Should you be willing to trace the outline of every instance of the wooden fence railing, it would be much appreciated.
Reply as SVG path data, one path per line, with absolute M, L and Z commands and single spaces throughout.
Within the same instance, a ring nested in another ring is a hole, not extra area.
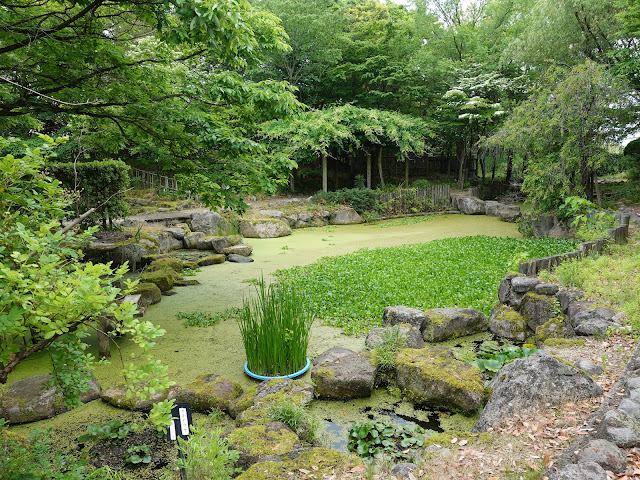
M 397 201 L 403 204 L 412 202 L 415 204 L 430 204 L 434 207 L 451 207 L 451 193 L 449 185 L 433 185 L 417 189 L 409 189 L 388 193 L 380 193 L 376 194 L 376 200 L 381 203 L 388 203 L 392 201 Z
M 140 184 L 144 188 L 178 192 L 180 191 L 178 181 L 173 177 L 166 176 L 132 167 L 130 167 L 131 173 L 131 178 Z M 186 191 L 188 198 L 192 198 L 198 202 L 198 194 L 192 196 L 190 191 Z
M 627 242 L 630 218 L 629 214 L 621 214 L 618 226 L 610 229 L 607 237 L 603 237 L 593 241 L 581 243 L 579 250 L 548 257 L 540 258 L 525 262 L 519 263 L 519 273 L 529 276 L 537 276 L 541 270 L 551 270 L 556 266 L 565 261 L 571 259 L 578 259 L 587 256 L 592 253 L 601 253 L 607 243 L 613 242 L 617 244 L 623 244 Z

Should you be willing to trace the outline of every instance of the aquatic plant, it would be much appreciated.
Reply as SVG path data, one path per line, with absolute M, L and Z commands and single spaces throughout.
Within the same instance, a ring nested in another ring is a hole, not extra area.
M 480 357 L 471 363 L 480 369 L 486 375 L 491 377 L 506 364 L 517 358 L 525 358 L 535 353 L 541 351 L 534 345 L 530 345 L 526 344 L 522 346 L 507 345 L 500 347 L 495 346 L 488 342 L 481 346 L 477 354 Z
M 281 376 L 295 373 L 304 367 L 307 361 L 306 354 L 309 341 L 309 333 L 314 316 L 303 299 L 294 288 L 287 286 L 266 285 L 263 278 L 256 286 L 256 297 L 245 300 L 239 319 L 240 328 L 250 371 L 263 376 Z
M 333 325 L 343 328 L 346 333 L 358 333 L 380 324 L 384 308 L 388 306 L 403 305 L 414 308 L 425 309 L 455 306 L 478 309 L 489 316 L 492 304 L 497 300 L 497 286 L 509 269 L 515 256 L 525 252 L 529 258 L 538 258 L 574 250 L 575 242 L 557 239 L 523 239 L 474 236 L 442 239 L 420 244 L 387 248 L 365 249 L 351 254 L 335 257 L 325 257 L 309 265 L 278 271 L 278 283 L 284 287 L 294 289 L 307 298 L 318 317 Z
M 366 460 L 371 460 L 386 455 L 399 459 L 406 460 L 410 459 L 410 449 L 422 447 L 424 443 L 425 430 L 419 426 L 411 425 L 392 425 L 380 422 L 355 422 L 349 432 L 349 441 L 347 448 Z

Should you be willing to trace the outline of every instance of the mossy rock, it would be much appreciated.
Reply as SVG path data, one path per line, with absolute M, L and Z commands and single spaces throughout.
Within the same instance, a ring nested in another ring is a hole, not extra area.
M 173 286 L 175 281 L 175 271 L 171 269 L 165 268 L 166 269 L 149 272 L 145 272 L 139 276 L 141 282 L 146 283 L 152 283 L 158 286 L 159 289 L 163 292 L 170 290 Z
M 236 415 L 236 420 L 239 425 L 264 424 L 270 420 L 268 410 L 270 406 L 288 402 L 298 406 L 308 405 L 312 401 L 314 394 L 314 387 L 306 382 L 300 380 L 282 379 L 275 379 L 263 382 L 256 386 L 255 393 L 251 399 L 251 405 Z M 238 410 L 241 406 L 237 404 L 237 399 L 232 403 L 236 404 L 230 410 L 230 414 L 233 416 L 232 410 Z M 245 392 L 243 397 L 248 397 L 251 392 Z
M 142 400 L 133 395 L 127 398 L 127 387 L 124 385 L 118 385 L 101 392 L 100 397 L 104 402 L 121 409 L 137 411 L 150 411 L 154 403 L 157 403 L 165 400 L 174 398 L 178 387 L 172 387 L 161 392 L 151 395 L 149 399 Z
M 567 321 L 565 315 L 561 314 L 552 318 L 544 324 L 538 327 L 535 332 L 536 342 L 539 346 L 543 345 L 547 339 L 554 338 L 565 338 L 573 335 L 573 330 L 571 326 Z
M 223 254 L 215 254 L 213 255 L 209 255 L 196 261 L 197 266 L 207 266 L 211 265 L 224 263 L 227 257 Z
M 148 272 L 160 271 L 169 268 L 177 273 L 181 272 L 184 266 L 183 261 L 177 258 L 171 257 L 163 257 L 165 258 L 160 258 L 153 261 L 151 263 L 146 270 Z
M 196 261 L 184 261 L 183 264 L 183 269 L 187 269 L 196 270 L 200 267 L 199 266 Z
M 422 328 L 423 336 L 425 342 L 440 342 L 459 337 L 476 334 L 488 330 L 488 323 L 486 317 L 483 313 L 477 310 L 468 308 L 437 308 L 424 311 L 426 319 Z
M 180 287 L 198 285 L 201 283 L 197 280 L 192 278 L 190 279 L 186 279 L 176 280 L 174 283 L 175 286 L 182 286 Z
M 242 387 L 237 383 L 218 375 L 211 374 L 199 376 L 193 383 L 189 384 L 180 392 L 179 401 L 190 403 L 194 411 L 202 413 L 208 413 L 216 409 L 228 411 L 230 403 L 243 393 Z
M 355 455 L 341 453 L 337 451 L 324 448 L 316 448 L 302 452 L 294 458 L 285 458 L 280 461 L 267 461 L 254 464 L 246 471 L 236 478 L 238 480 L 252 480 L 293 479 L 324 478 L 364 478 L 363 460 Z M 361 477 L 357 477 L 356 470 L 363 472 Z M 310 477 L 306 472 L 312 472 L 314 477 Z
M 527 292 L 524 297 L 521 304 L 520 311 L 528 326 L 531 330 L 535 331 L 539 326 L 544 324 L 561 312 L 561 308 L 559 302 L 553 297 L 538 294 L 531 292 Z
M 527 333 L 527 325 L 523 316 L 517 312 L 512 307 L 505 305 L 500 305 L 492 311 L 489 321 L 489 330 L 496 335 L 505 338 L 522 342 L 526 339 Z
M 281 422 L 270 422 L 265 424 L 249 426 L 237 429 L 231 432 L 227 439 L 231 449 L 237 450 L 240 455 L 235 467 L 245 469 L 257 462 L 263 457 L 267 456 L 284 455 L 301 446 L 298 437 L 291 429 Z
M 242 393 L 236 398 L 233 401 L 229 402 L 228 408 L 228 412 L 231 417 L 235 419 L 243 412 L 248 409 L 253 405 L 253 399 L 257 393 L 257 389 L 255 385 L 248 388 L 244 389 Z
M 140 294 L 141 296 L 139 303 L 143 308 L 151 304 L 155 304 L 160 302 L 162 297 L 160 288 L 154 283 L 144 282 L 137 285 L 132 292 L 132 294 Z
M 467 363 L 456 360 L 448 350 L 424 348 L 425 349 L 401 349 L 396 356 L 395 364 L 397 384 L 415 403 L 424 404 L 436 407 L 442 407 L 455 411 L 470 413 L 476 411 L 483 404 L 484 396 L 484 384 L 481 372 L 478 368 Z

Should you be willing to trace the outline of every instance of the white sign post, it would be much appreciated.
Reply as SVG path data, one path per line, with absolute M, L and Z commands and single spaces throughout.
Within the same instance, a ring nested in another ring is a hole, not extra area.
M 168 428 L 167 426 L 167 439 L 170 441 L 176 441 L 179 437 L 186 441 L 190 433 L 190 426 L 193 424 L 190 403 L 179 403 L 171 410 L 172 422 Z M 181 480 L 187 480 L 185 468 L 181 468 Z M 184 460 L 184 455 L 178 443 L 179 458 Z

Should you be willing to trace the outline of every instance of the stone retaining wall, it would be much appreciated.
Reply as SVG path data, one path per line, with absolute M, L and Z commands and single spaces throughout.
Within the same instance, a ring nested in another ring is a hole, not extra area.
M 577 259 L 587 256 L 592 253 L 601 253 L 606 245 L 611 242 L 618 244 L 623 244 L 627 242 L 630 216 L 627 214 L 621 214 L 619 220 L 619 225 L 609 230 L 608 236 L 593 241 L 580 243 L 580 249 L 575 251 L 532 260 L 527 262 L 521 262 L 519 266 L 518 272 L 528 276 L 535 276 L 542 270 L 550 270 L 566 260 Z

